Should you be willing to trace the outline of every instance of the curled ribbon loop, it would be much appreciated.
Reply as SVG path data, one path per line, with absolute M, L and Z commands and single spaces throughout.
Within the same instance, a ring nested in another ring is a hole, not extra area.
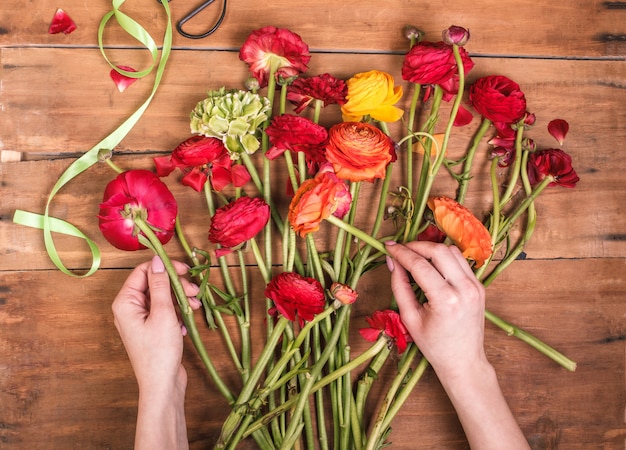
M 144 103 L 115 130 L 70 165 L 59 178 L 49 194 L 43 215 L 17 210 L 14 215 L 14 223 L 43 230 L 45 247 L 51 260 L 59 270 L 68 275 L 79 277 L 88 277 L 98 270 L 101 260 L 100 251 L 94 241 L 72 224 L 58 218 L 50 217 L 49 212 L 53 198 L 64 185 L 99 161 L 99 152 L 103 149 L 113 150 L 130 131 L 148 107 L 155 95 L 162 78 L 168 58 L 171 52 L 172 40 L 172 26 L 171 15 L 168 2 L 161 2 L 166 13 L 167 23 L 163 39 L 163 44 L 160 61 L 158 57 L 158 49 L 154 41 L 147 31 L 134 20 L 119 10 L 125 0 L 112 0 L 112 11 L 108 12 L 102 19 L 98 30 L 98 41 L 100 49 L 106 61 L 116 70 L 126 76 L 137 78 L 145 76 L 152 72 L 154 65 L 158 62 L 152 91 Z M 107 58 L 103 43 L 103 35 L 106 24 L 114 17 L 126 32 L 141 43 L 152 54 L 153 64 L 148 68 L 138 72 L 128 72 L 120 69 Z M 67 268 L 63 263 L 58 253 L 52 236 L 52 232 L 64 234 L 85 240 L 92 253 L 92 263 L 90 269 L 84 274 L 78 274 Z

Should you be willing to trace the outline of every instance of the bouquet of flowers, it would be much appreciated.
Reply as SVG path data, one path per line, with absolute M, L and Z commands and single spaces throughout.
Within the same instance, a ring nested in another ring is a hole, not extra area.
M 386 445 L 393 419 L 428 366 L 402 324 L 390 292 L 387 307 L 371 313 L 358 335 L 372 344 L 357 354 L 350 352 L 351 305 L 359 299 L 359 283 L 364 274 L 384 263 L 386 241 L 432 240 L 458 246 L 480 281 L 487 286 L 522 253 L 538 221 L 534 201 L 549 186 L 574 187 L 578 180 L 569 156 L 559 148 L 541 148 L 525 133 L 536 121 L 518 84 L 502 75 L 480 77 L 468 88 L 465 77 L 475 64 L 464 48 L 470 32 L 455 25 L 444 31 L 442 41 L 430 42 L 413 26 L 405 29 L 410 45 L 403 62 L 402 77 L 411 95 L 407 111 L 398 106 L 405 93 L 390 74 L 376 70 L 358 73 L 344 81 L 329 74 L 305 75 L 311 57 L 306 43 L 293 31 L 269 26 L 253 31 L 240 49 L 240 59 L 249 66 L 251 77 L 242 89 L 222 87 L 210 91 L 190 113 L 190 135 L 168 155 L 154 158 L 155 171 L 119 169 L 109 157 L 105 160 L 120 173 L 106 188 L 98 217 L 101 232 L 112 245 L 123 250 L 152 249 L 165 262 L 187 331 L 214 384 L 231 405 L 215 448 L 233 448 L 245 438 L 254 439 L 260 448 L 290 448 L 303 441 L 307 447 L 377 449 Z M 198 280 L 207 325 L 219 334 L 242 378 L 232 386 L 220 375 L 200 335 L 185 293 L 164 246 L 175 235 L 188 255 L 191 276 Z M 180 223 L 177 201 L 160 177 L 173 175 L 207 201 L 208 242 L 190 244 Z M 486 139 L 490 155 L 489 180 L 492 195 L 487 216 L 477 217 L 464 203 L 475 174 L 474 159 Z M 533 336 L 487 311 L 485 317 L 510 335 L 515 335 L 571 371 L 576 364 Z M 390 358 L 398 364 L 377 411 L 368 416 L 365 406 L 378 374 Z M 453 130 L 470 125 L 475 114 L 482 119 L 466 149 L 449 151 Z M 252 355 L 250 324 L 265 324 L 265 342 L 260 354 Z M 568 129 L 567 121 L 556 119 L 548 123 L 549 132 L 562 144 Z M 338 108 L 342 119 L 329 126 L 321 126 L 324 108 Z M 251 316 L 252 302 L 264 302 L 265 317 L 256 320 Z M 253 290 L 250 271 L 257 271 L 265 286 Z M 441 177 L 454 181 L 443 193 L 434 181 Z M 276 174 L 287 173 L 286 186 L 277 186 Z M 416 286 L 418 300 L 429 301 Z M 227 321 L 238 324 L 235 337 Z M 396 187 L 391 182 L 400 179 L 403 185 Z

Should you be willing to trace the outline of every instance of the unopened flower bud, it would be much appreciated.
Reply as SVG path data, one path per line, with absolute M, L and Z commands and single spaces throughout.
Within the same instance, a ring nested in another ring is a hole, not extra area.
M 254 77 L 249 77 L 245 82 L 245 88 L 249 90 L 250 91 L 255 92 L 260 88 L 260 84 L 258 80 Z
M 444 43 L 451 45 L 456 45 L 460 47 L 464 46 L 470 38 L 470 31 L 464 28 L 454 25 L 443 31 L 442 35 Z
M 525 126 L 530 126 L 534 125 L 535 121 L 536 121 L 536 117 L 534 113 L 527 113 L 527 114 L 524 119 L 524 122 Z
M 331 285 L 330 290 L 331 297 L 340 302 L 340 303 L 344 305 L 348 305 L 353 303 L 357 300 L 358 294 L 357 292 L 348 286 L 337 282 L 336 282 Z
M 530 138 L 524 138 L 522 141 L 522 147 L 532 152 L 536 150 L 536 144 L 534 140 Z
M 417 28 L 411 25 L 406 25 L 404 28 L 404 34 L 406 38 L 413 41 L 413 40 L 417 42 L 420 41 L 424 34 L 425 33 L 421 31 Z

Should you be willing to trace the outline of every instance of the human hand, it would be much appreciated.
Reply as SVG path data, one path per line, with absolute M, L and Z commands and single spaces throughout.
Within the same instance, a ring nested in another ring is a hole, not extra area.
M 457 247 L 425 241 L 417 242 L 404 244 L 387 243 L 386 247 L 390 255 L 388 263 L 392 272 L 391 279 L 391 287 L 397 302 L 402 320 L 417 346 L 433 367 L 440 378 L 461 375 L 467 370 L 478 363 L 487 363 L 484 348 L 484 321 L 485 291 Z M 423 304 L 419 303 L 409 282 L 408 272 L 422 289 L 428 301 Z
M 169 277 L 160 258 L 156 256 L 151 261 L 144 263 L 135 268 L 122 287 L 112 305 L 115 325 L 127 351 L 141 392 L 170 390 L 174 388 L 184 391 L 186 387 L 186 373 L 181 363 L 183 348 L 183 336 L 186 332 L 179 319 L 172 295 Z M 201 304 L 195 297 L 199 292 L 199 288 L 187 280 L 182 279 L 185 294 L 189 297 L 190 306 L 197 310 Z M 174 261 L 174 267 L 179 275 L 186 274 L 187 268 L 184 264 Z

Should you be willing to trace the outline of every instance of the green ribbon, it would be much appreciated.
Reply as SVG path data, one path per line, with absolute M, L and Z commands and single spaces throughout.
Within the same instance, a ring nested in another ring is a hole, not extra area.
M 70 165 L 59 178 L 49 194 L 43 215 L 20 210 L 16 210 L 13 219 L 14 223 L 43 230 L 45 247 L 51 260 L 59 270 L 68 275 L 79 277 L 88 277 L 97 271 L 100 265 L 101 257 L 100 251 L 94 241 L 75 226 L 63 220 L 49 216 L 50 206 L 54 197 L 64 185 L 99 161 L 99 154 L 101 150 L 113 150 L 130 131 L 148 107 L 154 96 L 161 81 L 167 61 L 171 52 L 172 40 L 172 22 L 168 1 L 161 2 L 167 16 L 167 26 L 164 34 L 162 50 L 156 73 L 152 91 L 144 103 L 115 130 Z M 120 73 L 126 76 L 136 78 L 143 77 L 151 73 L 158 59 L 158 48 L 152 38 L 146 30 L 134 20 L 119 10 L 125 0 L 112 0 L 112 11 L 108 12 L 101 20 L 98 32 L 98 44 L 103 55 L 108 64 Z M 137 72 L 124 71 L 111 62 L 106 55 L 102 39 L 106 24 L 114 17 L 125 31 L 142 44 L 152 54 L 153 62 L 147 69 Z M 91 251 L 92 257 L 92 263 L 90 269 L 84 274 L 80 275 L 68 269 L 63 263 L 58 253 L 51 232 L 59 233 L 85 240 Z

